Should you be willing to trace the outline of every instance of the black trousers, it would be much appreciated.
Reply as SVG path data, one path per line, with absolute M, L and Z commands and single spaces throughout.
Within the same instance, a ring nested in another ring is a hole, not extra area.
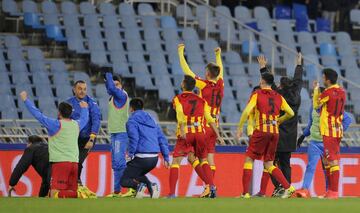
M 90 137 L 85 137 L 87 138 L 78 138 L 79 155 L 78 172 L 78 183 L 82 184 L 81 179 L 81 175 L 83 167 L 83 163 L 87 157 L 90 150 L 88 149 L 83 148 L 90 139 Z
M 42 177 L 42 181 L 39 192 L 38 196 L 41 197 L 45 197 L 49 195 L 50 186 L 51 174 L 51 167 L 50 165 L 46 173 L 44 173 Z
M 288 182 L 291 183 L 291 165 L 290 167 L 291 152 L 277 152 L 275 156 L 274 165 L 276 165 L 282 172 Z M 272 181 L 276 189 L 280 184 L 273 178 L 272 177 Z
M 151 187 L 151 183 L 149 180 L 145 175 L 155 168 L 157 164 L 158 160 L 158 157 L 145 158 L 141 158 L 135 157 L 135 158 L 127 163 L 127 166 L 124 172 L 121 180 L 120 183 L 122 187 L 135 189 L 136 190 L 139 183 L 145 183 L 151 195 L 152 193 Z

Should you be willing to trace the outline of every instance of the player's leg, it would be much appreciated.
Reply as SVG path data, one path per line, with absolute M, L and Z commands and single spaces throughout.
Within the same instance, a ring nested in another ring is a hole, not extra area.
M 199 159 L 195 157 L 195 156 L 194 152 L 190 152 L 188 155 L 188 161 L 192 166 L 201 180 L 205 182 L 204 172 L 202 171 L 202 167 L 201 167 Z
M 303 182 L 302 189 L 309 189 L 314 176 L 315 170 L 318 162 L 321 156 L 321 150 L 319 150 L 316 144 L 321 142 L 314 141 L 310 141 L 307 152 L 308 158 L 308 162 L 305 173 Z
M 137 190 L 139 183 L 136 179 L 137 178 L 141 176 L 142 176 L 143 170 L 143 162 L 141 158 L 135 157 L 133 160 L 129 161 L 121 179 L 120 183 L 122 187 L 131 188 L 135 190 Z
M 268 172 L 269 171 L 265 169 L 265 168 L 264 166 L 261 180 L 260 189 L 260 191 L 254 196 L 257 197 L 264 197 L 266 196 L 266 192 L 269 180 L 270 180 L 270 176 Z
M 328 198 L 338 198 L 338 194 L 339 174 L 339 161 L 340 155 L 339 157 L 340 148 L 340 144 L 341 138 L 335 138 L 323 136 L 325 156 L 326 157 L 328 162 L 330 166 L 330 180 L 329 189 L 326 196 Z
M 216 168 L 215 161 L 214 156 L 215 158 L 215 152 L 216 138 L 217 140 L 216 135 L 212 129 L 211 128 L 207 128 L 206 131 L 206 140 L 208 155 L 207 159 L 209 163 L 210 167 L 212 171 L 213 179 L 215 176 Z
M 156 166 L 158 161 L 158 157 L 153 157 L 151 158 L 147 158 L 139 159 L 143 162 L 141 163 L 142 171 L 142 172 L 139 177 L 135 178 L 136 181 L 141 183 L 145 185 L 149 192 L 152 198 L 159 198 L 160 195 L 158 187 L 156 183 L 152 183 L 146 176 L 146 174 L 153 170 Z M 144 190 L 140 190 L 142 193 L 139 197 L 137 193 L 137 198 L 145 197 L 144 196 Z M 139 188 L 138 187 L 138 190 L 139 192 Z
M 176 191 L 177 182 L 179 177 L 179 171 L 181 162 L 184 157 L 183 156 L 179 156 L 179 153 L 175 153 L 175 149 L 174 151 L 173 158 L 170 168 L 169 183 L 170 192 L 169 190 L 169 197 L 175 197 Z
M 253 171 L 253 167 L 254 159 L 252 154 L 251 153 L 247 153 L 243 167 L 243 174 L 242 179 L 243 191 L 242 196 L 245 198 L 250 198 L 250 187 Z
M 84 148 L 85 144 L 89 141 L 89 138 L 78 138 L 79 157 L 78 168 L 78 184 L 82 186 L 81 176 L 83 168 L 83 164 L 88 155 L 89 151 L 89 150 Z

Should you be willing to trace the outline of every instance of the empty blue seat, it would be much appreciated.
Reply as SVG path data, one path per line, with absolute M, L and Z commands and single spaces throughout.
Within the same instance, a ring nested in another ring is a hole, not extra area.
M 12 94 L 11 91 L 11 87 L 10 83 L 8 83 L 0 82 L 0 96 L 4 95 L 8 95 L 6 94 L 10 95 Z
M 17 5 L 17 3 L 13 0 L 3 0 L 2 3 L 2 9 L 5 13 L 9 13 L 11 15 L 19 15 L 19 11 Z
M 157 21 L 158 17 L 156 16 L 142 16 L 141 19 L 142 26 L 144 29 L 153 28 L 159 28 L 159 25 Z
M 203 48 L 205 52 L 212 52 L 216 49 L 215 48 L 219 47 L 218 43 L 215 40 L 210 38 L 210 39 L 205 40 Z
M 133 77 L 133 75 L 134 74 L 130 73 L 128 63 L 122 62 L 114 62 L 112 68 L 113 68 L 113 72 L 116 74 L 121 75 L 123 77 Z
M 77 14 L 64 14 L 63 19 L 65 27 L 66 26 L 74 26 L 78 28 L 80 27 L 78 16 Z
M 278 19 L 291 19 L 291 8 L 287 6 L 283 5 L 276 5 L 275 10 L 274 8 L 275 12 L 275 18 Z
M 67 44 L 68 50 L 77 52 L 78 53 L 87 53 L 87 51 L 84 46 L 84 43 L 82 38 L 77 38 L 73 37 L 73 38 L 70 37 L 67 42 Z
M 185 28 L 184 27 L 182 34 L 182 38 L 185 40 L 199 40 L 199 38 L 197 32 L 192 28 L 187 28 L 189 27 Z
M 133 6 L 127 3 L 120 3 L 119 6 L 119 12 L 120 16 L 126 15 L 124 16 L 135 16 L 135 12 Z
M 101 2 L 99 6 L 99 9 L 100 13 L 106 15 L 104 14 L 109 15 L 113 15 L 117 14 L 115 12 L 115 8 L 113 4 L 108 2 Z
M 326 43 L 322 43 L 321 45 L 320 43 L 320 55 L 323 56 L 336 56 L 336 52 L 335 47 L 331 44 Z
M 184 4 L 181 4 L 176 7 L 176 16 L 177 18 L 182 20 L 186 17 L 188 21 L 194 21 L 195 19 L 195 18 L 192 13 L 191 8 L 187 5 L 186 4 L 186 8 Z M 186 16 L 185 14 L 186 12 Z
M 128 51 L 128 59 L 130 63 L 145 62 L 144 58 L 143 53 L 142 51 L 130 51 L 132 50 Z
M 128 16 L 123 15 L 122 17 L 121 15 L 121 23 L 124 28 L 129 28 L 138 27 L 137 21 L 134 16 L 132 16 L 126 15 Z
M 155 16 L 156 14 L 153 9 L 151 5 L 149 4 L 144 3 L 140 3 L 138 6 L 138 14 L 142 16 Z
M 29 12 L 25 12 L 24 15 L 24 24 L 26 27 L 30 27 L 34 29 L 43 29 L 46 27 L 40 23 L 40 20 L 38 14 Z
M 267 8 L 260 6 L 258 6 L 254 8 L 254 17 L 257 19 L 262 19 L 260 20 L 267 19 L 271 19 L 269 12 Z
M 4 119 L 16 119 L 20 118 L 18 116 L 18 112 L 13 108 L 7 108 L 9 109 L 2 110 L 1 113 L 1 118 Z
M 22 48 L 12 47 L 13 48 L 8 48 L 7 52 L 7 56 L 9 60 L 22 60 L 24 59 L 23 54 Z
M 60 27 L 56 25 L 47 25 L 46 28 L 46 34 L 47 38 L 49 38 L 55 40 L 57 42 L 66 42 L 67 40 L 64 36 L 62 32 Z
M 306 18 L 308 17 L 307 12 L 307 6 L 302 4 L 293 3 L 293 15 L 294 19 L 302 18 Z
M 58 12 L 57 7 L 55 3 L 50 1 L 43 1 L 41 4 L 42 12 L 46 14 L 57 14 Z
M 84 16 L 84 26 L 87 27 L 99 27 L 99 25 L 100 27 L 98 18 L 97 14 L 87 14 L 85 15 Z
M 135 51 L 143 51 L 143 47 L 141 43 L 140 43 L 138 39 L 130 39 L 126 41 L 126 46 L 128 51 L 134 50 Z
M 61 87 L 59 86 L 55 88 L 56 96 L 57 97 L 59 101 L 63 101 L 68 99 L 69 98 L 73 95 L 72 92 L 72 87 L 70 85 L 66 84 L 62 85 Z
M 340 46 L 348 46 L 352 44 L 352 43 L 349 33 L 345 32 L 337 32 L 336 35 L 336 43 Z
M 331 55 L 324 55 L 326 56 L 321 56 L 322 65 L 325 66 L 338 66 L 338 62 L 336 57 Z
M 163 28 L 177 28 L 177 26 L 176 22 L 174 18 L 170 16 L 162 16 L 160 19 L 162 29 Z
M 65 72 L 67 71 L 66 64 L 61 60 L 52 60 L 50 63 L 50 68 L 51 72 Z
M 82 80 L 86 82 L 88 85 L 89 86 L 91 87 L 91 83 L 89 75 L 85 72 L 75 71 L 73 74 L 73 78 L 74 82 L 79 81 L 77 80 Z
M 23 71 L 19 71 L 21 72 L 13 72 L 12 74 L 13 84 L 17 85 L 18 84 L 30 84 L 30 81 L 28 77 L 28 73 Z
M 146 40 L 145 44 L 147 52 L 148 51 L 158 51 L 162 52 L 162 47 L 160 42 L 158 41 L 160 40 Z
M 199 27 L 201 30 L 205 30 L 207 29 L 209 33 L 213 33 L 217 32 L 217 30 L 215 24 L 216 21 L 215 20 L 213 12 L 207 7 L 204 5 L 197 5 L 196 8 L 196 15 L 199 26 Z
M 251 51 L 251 55 L 254 56 L 259 56 L 260 54 L 260 53 L 257 42 L 253 41 L 251 42 L 247 41 L 243 41 L 245 42 L 242 42 L 242 54 L 247 55 L 249 55 Z
M 107 66 L 109 65 L 108 60 L 106 54 L 106 52 L 104 51 L 98 50 L 94 50 L 96 51 L 91 51 L 90 55 L 90 59 L 91 63 L 92 63 L 99 66 Z
M 106 28 L 104 29 L 105 33 L 106 40 L 107 39 L 121 40 L 120 32 L 118 27 L 113 27 L 109 28 Z
M 86 38 L 102 38 L 101 31 L 102 30 L 98 27 L 93 26 L 91 27 L 87 27 L 85 30 L 85 34 Z
M 316 39 L 318 44 L 323 43 L 333 43 L 331 36 L 331 34 L 327 32 L 319 32 L 317 33 L 316 34 Z
M 30 70 L 32 73 L 39 72 L 45 72 L 47 71 L 46 68 L 45 62 L 42 60 L 30 60 L 29 62 L 30 66 Z
M 306 17 L 298 17 L 300 18 L 296 18 L 295 29 L 298 32 L 306 31 L 310 30 L 308 28 L 308 18 Z
M 145 28 L 144 31 L 144 39 L 147 40 L 160 40 L 158 41 L 162 40 L 160 38 L 159 30 L 156 28 Z
M 62 1 L 61 4 L 61 12 L 64 14 L 78 14 L 77 7 L 73 2 L 69 1 Z
M 107 45 L 107 49 L 111 51 L 124 51 L 124 49 L 122 41 L 120 39 L 116 39 L 108 38 L 106 39 Z
M 178 38 L 178 30 L 174 28 L 167 28 L 163 29 L 163 38 L 165 39 L 165 43 L 167 41 L 171 41 L 173 42 L 177 40 L 178 40 L 179 36 Z
M 27 49 L 27 55 L 29 60 L 43 60 L 44 58 L 43 53 L 39 48 L 33 47 L 31 47 Z
M 22 60 L 12 60 L 10 63 L 10 70 L 12 73 L 17 72 L 27 72 L 27 68 L 26 63 Z
M 226 52 L 223 54 L 225 58 L 226 63 L 231 64 L 235 64 L 242 63 L 242 61 L 238 53 L 234 51 L 229 51 L 227 52 Z
M 95 8 L 95 6 L 89 2 L 81 2 L 80 5 L 80 13 L 83 14 L 94 14 L 96 13 Z
M 43 84 L 51 85 L 50 84 L 50 82 L 48 74 L 45 72 L 36 72 L 32 74 L 33 83 L 34 85 Z
M 89 37 L 88 43 L 88 47 L 90 51 L 96 50 L 100 50 L 104 51 L 105 50 L 105 46 L 104 45 L 103 40 L 95 37 L 91 37 L 90 39 Z
M 37 4 L 35 2 L 28 0 L 24 0 L 22 3 L 22 12 L 24 13 L 28 12 L 33 13 L 38 13 L 38 11 Z
M 58 20 L 58 15 L 56 14 L 44 14 L 43 16 L 44 20 L 44 24 L 47 25 L 60 25 L 59 18 Z
M 128 40 L 134 39 L 141 40 L 141 38 L 139 28 L 129 28 L 125 29 L 125 39 Z
M 116 15 L 105 15 L 103 18 L 103 26 L 106 28 L 115 28 L 119 29 L 119 24 L 118 19 Z
M 167 63 L 157 62 L 151 62 L 151 71 L 152 75 L 169 75 L 168 70 L 166 64 Z
M 81 31 L 79 27 L 77 26 L 66 26 L 65 29 L 66 37 L 70 39 L 69 40 L 72 38 L 79 38 L 77 39 L 83 38 L 82 32 Z
M 16 36 L 11 35 L 7 35 L 6 37 L 5 35 L 5 39 L 4 41 L 5 45 L 7 48 L 16 47 L 21 47 L 21 43 L 19 38 Z
M 229 67 L 229 74 L 233 76 L 234 75 L 245 75 L 245 70 L 243 65 L 241 64 L 230 64 Z
M 116 51 L 111 51 L 110 54 L 111 62 L 115 63 L 116 62 L 127 62 L 127 61 L 126 57 L 123 51 L 115 50 Z
M 53 73 L 53 81 L 55 85 L 58 85 L 69 84 L 69 76 L 68 72 L 65 72 L 65 70 L 62 72 L 57 72 Z
M 331 28 L 330 21 L 327 19 L 321 18 L 317 18 L 316 21 L 316 31 L 319 32 L 331 32 Z
M 235 11 L 235 18 L 238 20 L 245 22 L 251 19 L 251 14 L 250 10 L 246 7 L 242 6 L 238 5 L 240 6 L 236 6 Z

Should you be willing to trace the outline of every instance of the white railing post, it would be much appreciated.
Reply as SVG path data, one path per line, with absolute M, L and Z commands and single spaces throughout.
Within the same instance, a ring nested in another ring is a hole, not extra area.
M 187 0 L 185 0 L 184 3 L 184 29 L 187 25 L 187 9 L 186 11 L 187 5 Z
M 208 39 L 208 33 L 209 29 L 208 31 L 209 25 L 209 16 L 208 18 L 209 14 L 209 10 L 207 8 L 206 12 L 205 23 L 206 24 L 205 31 L 205 39 Z
M 250 33 L 249 35 L 249 64 L 253 63 L 252 62 L 252 37 Z
M 272 42 L 271 60 L 271 66 L 272 64 L 271 68 L 271 71 L 274 76 L 275 74 L 275 46 Z
M 172 0 L 168 0 L 167 2 L 168 2 L 167 8 L 167 12 L 170 13 L 170 8 L 171 10 L 170 5 L 171 7 L 171 2 L 170 1 Z
M 231 48 L 230 44 L 231 36 L 230 37 L 231 32 L 230 25 L 230 21 L 226 22 L 228 23 L 227 30 L 227 51 L 230 51 L 230 46 Z

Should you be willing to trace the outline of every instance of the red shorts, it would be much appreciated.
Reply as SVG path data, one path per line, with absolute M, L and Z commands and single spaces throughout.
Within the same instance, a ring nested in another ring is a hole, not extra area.
M 194 152 L 195 156 L 201 159 L 207 158 L 207 149 L 205 139 L 205 134 L 203 133 L 189 133 L 186 135 L 186 139 L 182 139 L 178 138 L 174 149 L 173 156 L 174 157 L 183 157 L 187 156 L 190 152 Z
M 215 148 L 217 137 L 213 129 L 209 127 L 206 127 L 205 129 L 206 133 L 205 134 L 207 150 L 208 153 L 215 153 Z
M 255 130 L 252 135 L 249 142 L 249 147 L 247 148 L 246 155 L 251 158 L 255 160 L 260 160 L 264 157 L 264 162 L 271 161 L 275 160 L 275 154 L 277 147 L 279 138 L 279 134 L 270 133 L 266 133 L 256 130 Z
M 324 156 L 330 161 L 339 160 L 340 158 L 340 146 L 341 138 L 337 138 L 325 136 L 323 136 L 324 150 Z
M 68 190 L 77 191 L 78 183 L 78 163 L 74 162 L 58 162 L 56 163 L 52 163 L 51 180 L 51 189 L 62 190 Z

